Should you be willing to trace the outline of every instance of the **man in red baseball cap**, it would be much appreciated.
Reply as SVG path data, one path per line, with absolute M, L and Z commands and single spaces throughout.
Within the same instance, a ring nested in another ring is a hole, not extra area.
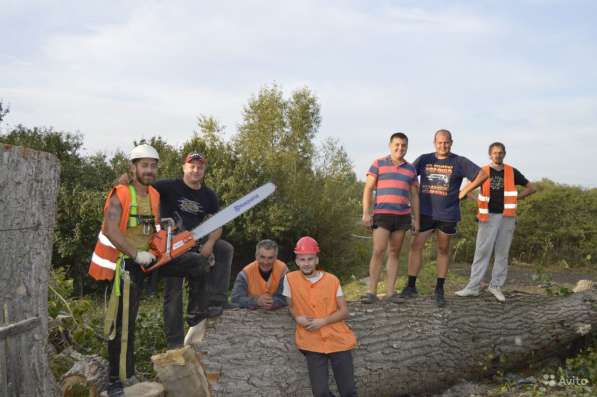
M 183 175 L 182 179 L 169 179 L 156 181 L 154 185 L 160 194 L 162 202 L 161 216 L 175 219 L 178 229 L 191 230 L 201 223 L 208 217 L 219 211 L 218 199 L 216 193 L 203 182 L 208 163 L 207 159 L 203 154 L 196 152 L 190 152 L 184 158 L 184 162 L 182 167 Z M 227 299 L 233 253 L 233 246 L 226 241 L 221 239 L 223 229 L 219 228 L 208 235 L 194 251 L 205 257 L 212 257 L 212 265 L 205 279 L 207 292 L 205 298 L 209 307 L 207 314 L 211 317 L 221 314 L 223 309 L 229 306 Z M 168 274 L 168 266 L 164 266 L 160 271 L 160 275 L 165 277 L 164 304 L 164 319 L 167 344 L 169 348 L 177 347 L 183 343 L 183 336 L 182 307 L 183 277 Z M 192 343 L 192 328 L 185 339 L 185 343 Z
M 306 236 L 299 239 L 294 250 L 296 257 L 295 261 L 300 270 L 288 273 L 284 280 L 283 295 L 287 298 L 290 312 L 297 323 L 295 337 L 296 345 L 306 358 L 310 381 L 314 396 L 329 396 L 328 373 L 328 363 L 331 363 L 336 383 L 342 397 L 356 396 L 356 390 L 352 357 L 352 350 L 356 345 L 356 337 L 344 320 L 349 316 L 348 308 L 338 278 L 328 272 L 317 270 L 319 247 L 317 241 L 311 237 Z

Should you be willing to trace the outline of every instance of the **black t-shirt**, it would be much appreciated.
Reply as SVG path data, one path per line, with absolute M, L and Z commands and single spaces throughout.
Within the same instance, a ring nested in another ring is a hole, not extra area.
M 186 185 L 182 179 L 167 179 L 154 182 L 154 186 L 160 194 L 160 214 L 162 218 L 169 217 L 174 219 L 178 228 L 185 230 L 191 230 L 201 223 L 207 215 L 215 214 L 219 209 L 217 196 L 214 191 L 203 185 L 197 190 L 193 189 Z
M 489 212 L 492 213 L 499 214 L 503 213 L 504 205 L 504 171 L 498 171 L 491 167 L 490 168 L 490 191 Z M 529 181 L 514 167 L 514 179 L 515 185 L 526 186 Z

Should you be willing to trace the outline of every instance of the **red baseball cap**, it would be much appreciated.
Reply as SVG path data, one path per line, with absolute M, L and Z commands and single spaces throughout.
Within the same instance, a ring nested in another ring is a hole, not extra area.
M 207 160 L 203 154 L 196 152 L 192 152 L 188 154 L 185 159 L 185 163 L 189 163 L 196 160 L 200 161 L 201 163 L 206 164 L 207 162 Z

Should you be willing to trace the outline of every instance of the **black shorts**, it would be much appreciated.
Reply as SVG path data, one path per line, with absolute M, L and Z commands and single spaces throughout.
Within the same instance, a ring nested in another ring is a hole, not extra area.
M 411 229 L 411 215 L 378 214 L 374 214 L 373 217 L 372 228 L 374 229 L 380 227 L 387 230 L 391 233 L 395 231 L 403 231 Z
M 420 217 L 420 232 L 423 232 L 431 230 L 439 230 L 445 234 L 450 235 L 455 235 L 457 232 L 457 222 L 443 221 L 434 219 L 430 216 L 421 214 Z

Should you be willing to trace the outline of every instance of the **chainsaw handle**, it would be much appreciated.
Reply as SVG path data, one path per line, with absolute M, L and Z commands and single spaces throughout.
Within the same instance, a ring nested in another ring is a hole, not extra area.
M 150 241 L 150 252 L 156 256 L 157 262 L 146 268 L 142 267 L 143 272 L 150 272 L 166 264 L 174 258 L 179 256 L 189 251 L 196 243 L 191 232 L 186 231 L 173 235 L 171 231 L 161 230 L 153 235 Z

